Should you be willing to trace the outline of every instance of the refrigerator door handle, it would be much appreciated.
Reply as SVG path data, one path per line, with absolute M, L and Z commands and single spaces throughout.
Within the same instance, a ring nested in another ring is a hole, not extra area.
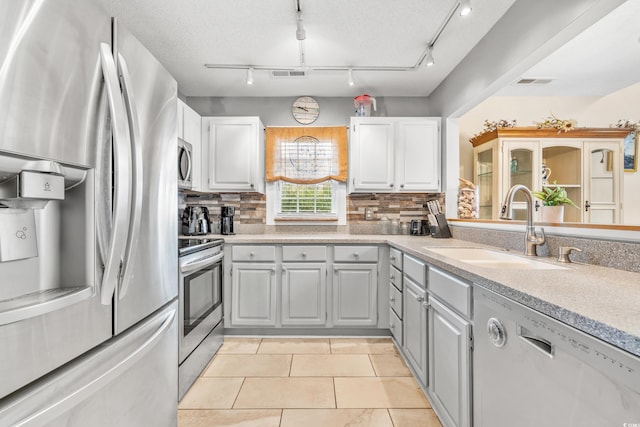
M 113 229 L 104 261 L 104 270 L 102 281 L 101 304 L 110 305 L 115 288 L 120 276 L 121 266 L 124 255 L 129 222 L 131 193 L 131 158 L 129 146 L 129 133 L 127 127 L 126 116 L 118 81 L 116 69 L 110 46 L 104 42 L 100 44 L 100 57 L 111 116 L 111 121 L 113 133 L 114 175 L 115 189 L 113 197 Z
M 143 172 L 140 128 L 134 95 L 132 91 L 132 85 L 129 71 L 124 57 L 118 53 L 118 64 L 119 74 L 121 78 L 125 106 L 129 125 L 131 162 L 132 168 L 131 173 L 132 179 L 131 184 L 132 190 L 130 212 L 130 221 L 128 225 L 128 237 L 118 298 L 122 299 L 127 292 L 129 286 L 132 281 L 130 275 L 132 271 L 132 261 L 137 249 L 138 239 L 141 221 L 143 190 Z

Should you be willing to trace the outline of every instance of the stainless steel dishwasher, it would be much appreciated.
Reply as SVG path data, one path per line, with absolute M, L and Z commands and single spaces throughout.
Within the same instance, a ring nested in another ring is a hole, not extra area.
M 474 290 L 474 314 L 475 336 L 473 385 L 474 427 L 540 427 L 624 427 L 640 426 L 640 358 L 612 346 L 549 317 L 478 286 Z

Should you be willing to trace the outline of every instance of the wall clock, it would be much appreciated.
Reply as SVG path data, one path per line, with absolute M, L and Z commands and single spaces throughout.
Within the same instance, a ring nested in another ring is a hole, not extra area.
M 319 106 L 317 102 L 313 97 L 307 96 L 303 96 L 298 98 L 293 102 L 292 107 L 292 114 L 295 120 L 301 124 L 306 125 L 315 122 L 319 115 Z

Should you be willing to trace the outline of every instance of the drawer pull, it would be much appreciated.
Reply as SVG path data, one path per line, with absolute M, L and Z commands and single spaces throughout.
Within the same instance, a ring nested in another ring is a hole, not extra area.
M 394 274 L 390 275 L 390 279 L 392 280 L 395 280 L 395 276 L 393 275 Z
M 396 301 L 395 297 L 392 297 L 388 300 L 391 302 L 395 302 Z
M 416 299 L 419 303 L 420 302 L 424 301 L 424 297 L 420 296 L 417 296 Z
M 396 261 L 396 257 L 395 256 L 391 256 L 390 259 L 392 261 Z
M 423 305 L 424 308 L 427 309 L 432 306 L 431 305 L 429 302 L 424 302 Z
M 304 259 L 305 258 L 307 257 L 307 253 L 306 252 L 302 252 L 301 255 Z
M 255 255 L 255 251 L 254 253 L 253 251 L 249 253 L 250 258 L 251 257 L 254 257 Z
M 358 252 L 354 252 L 354 257 L 357 258 L 359 257 L 359 253 Z

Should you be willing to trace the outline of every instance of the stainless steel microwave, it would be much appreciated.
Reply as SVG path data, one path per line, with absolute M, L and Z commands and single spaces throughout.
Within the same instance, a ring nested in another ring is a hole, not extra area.
M 178 188 L 183 189 L 192 189 L 193 173 L 193 152 L 191 144 L 179 138 L 178 139 Z

